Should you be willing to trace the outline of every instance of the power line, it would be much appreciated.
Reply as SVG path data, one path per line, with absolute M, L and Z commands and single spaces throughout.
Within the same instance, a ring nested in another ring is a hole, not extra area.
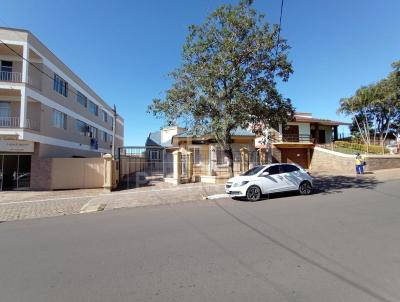
M 40 68 L 38 67 L 33 63 L 21 55 L 2 40 L 0 38 L 0 43 L 1 43 L 14 53 L 23 60 L 27 62 L 29 64 L 35 68 L 40 72 L 46 76 L 51 80 L 52 80 L 53 82 L 54 78 L 45 72 Z M 70 90 L 68 91 L 78 96 L 78 93 L 73 90 Z M 29 85 L 31 85 L 28 83 L 24 83 Z
M 46 76 L 52 81 L 54 81 L 54 77 L 48 74 L 27 59 L 22 56 L 17 52 L 13 49 L 6 43 L 0 39 L 0 43 L 4 44 L 4 45 L 19 57 L 26 61 L 40 72 Z M 68 92 L 70 92 L 76 96 L 78 97 L 78 89 L 76 93 L 74 90 L 68 89 Z M 6 27 L 11 28 L 13 28 L 7 24 L 1 17 L 0 20 Z M 24 39 L 18 32 L 14 32 L 12 33 L 20 38 Z M 34 86 L 29 83 L 25 83 L 25 84 L 30 85 L 33 87 Z M 103 107 L 103 105 L 100 105 L 100 107 Z M 107 108 L 106 108 L 106 109 L 110 110 Z M 112 108 L 111 111 L 112 113 Z
M 280 13 L 279 21 L 278 34 L 277 39 L 276 54 L 277 56 L 278 50 L 280 39 L 281 28 L 282 22 L 282 18 L 283 12 L 284 0 L 281 0 Z

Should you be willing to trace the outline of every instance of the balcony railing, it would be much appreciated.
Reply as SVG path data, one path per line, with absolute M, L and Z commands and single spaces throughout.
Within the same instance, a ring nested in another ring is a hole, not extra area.
M 20 72 L 12 72 L 0 71 L 0 81 L 6 82 L 21 83 L 22 83 L 22 73 Z M 41 90 L 41 79 L 38 77 L 33 77 L 29 76 L 28 78 L 28 82 L 27 84 L 39 90 Z
M 0 117 L 0 128 L 20 128 L 20 118 L 18 117 Z M 39 124 L 35 121 L 31 119 L 26 119 L 25 122 L 25 128 L 39 131 Z
M 271 138 L 272 143 L 302 143 L 306 144 L 315 143 L 315 139 L 313 137 L 312 139 L 310 135 L 302 135 L 304 134 L 298 135 L 286 135 L 288 134 L 280 135 L 281 134 L 278 135 L 274 134 L 276 135 L 272 135 Z
M 0 81 L 11 82 L 21 83 L 22 81 L 22 73 L 20 72 L 16 72 L 0 71 Z

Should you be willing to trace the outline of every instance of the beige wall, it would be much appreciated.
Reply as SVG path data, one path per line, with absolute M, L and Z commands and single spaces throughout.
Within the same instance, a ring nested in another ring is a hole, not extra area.
M 66 189 L 89 188 L 101 188 L 104 184 L 104 160 L 101 158 L 51 158 L 51 189 Z

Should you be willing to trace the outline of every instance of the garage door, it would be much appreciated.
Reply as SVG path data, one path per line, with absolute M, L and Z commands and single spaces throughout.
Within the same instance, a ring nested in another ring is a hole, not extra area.
M 281 149 L 281 157 L 282 163 L 294 163 L 298 164 L 304 168 L 308 168 L 308 166 L 307 149 L 303 148 L 289 148 L 285 149 Z

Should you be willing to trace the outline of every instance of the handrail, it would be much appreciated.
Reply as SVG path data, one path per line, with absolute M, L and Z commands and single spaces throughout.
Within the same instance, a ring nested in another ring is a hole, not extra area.
M 20 118 L 18 117 L 0 117 L 0 128 L 21 128 L 20 125 Z M 26 119 L 25 122 L 25 128 L 39 131 L 39 127 L 40 128 L 37 122 L 31 119 Z
M 281 143 L 285 142 L 292 143 L 314 143 L 315 139 L 310 136 L 311 135 L 299 134 L 300 135 L 292 134 L 294 135 L 282 134 L 284 135 L 278 134 L 280 135 L 272 135 L 271 137 L 271 141 L 274 143 Z
M 0 71 L 0 81 L 12 82 L 21 83 L 22 81 L 22 73 L 20 72 L 16 72 Z

